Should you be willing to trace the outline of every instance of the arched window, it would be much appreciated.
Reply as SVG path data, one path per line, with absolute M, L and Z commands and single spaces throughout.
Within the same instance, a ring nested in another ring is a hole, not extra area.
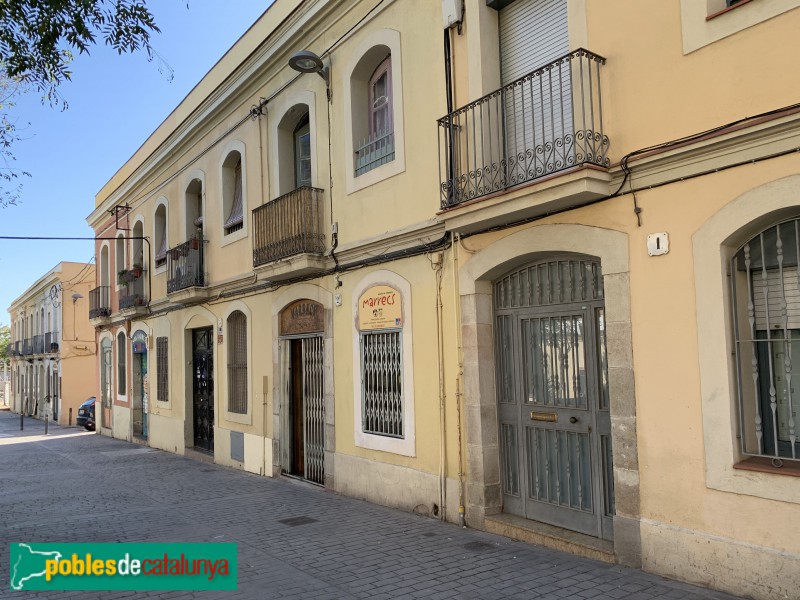
M 126 375 L 127 371 L 126 364 L 126 355 L 127 351 L 126 336 L 124 332 L 120 332 L 117 336 L 117 390 L 118 394 L 123 396 L 127 394 Z
M 186 241 L 195 237 L 199 237 L 203 230 L 203 205 L 202 201 L 203 191 L 203 182 L 199 179 L 193 179 L 187 187 L 185 194 L 185 225 Z
M 353 140 L 355 159 L 355 176 L 357 177 L 375 168 L 394 160 L 395 154 L 395 146 L 393 112 L 392 59 L 389 48 L 381 45 L 371 48 L 363 57 L 353 72 L 351 82 Z
M 297 188 L 304 186 L 311 186 L 312 182 L 311 165 L 311 137 L 309 116 L 307 112 L 300 120 L 294 130 L 294 147 L 295 169 L 295 184 Z
M 168 245 L 167 228 L 167 208 L 165 204 L 159 204 L 156 210 L 154 220 L 154 238 L 155 242 L 154 246 L 155 254 L 154 258 L 155 264 L 155 268 L 159 268 L 166 265 Z
M 225 236 L 243 229 L 243 192 L 242 159 L 241 154 L 237 151 L 233 151 L 228 154 L 222 166 L 223 200 L 223 209 L 225 217 L 224 230 Z
M 228 349 L 227 355 L 228 361 L 228 411 L 232 413 L 247 414 L 247 318 L 241 311 L 234 311 L 227 317 Z
M 125 242 L 124 235 L 121 234 L 117 236 L 115 243 L 115 264 L 117 276 L 117 283 L 121 286 L 123 282 L 120 281 L 125 270 Z
M 800 218 L 776 223 L 754 236 L 737 251 L 731 262 L 735 316 L 735 327 L 740 429 L 742 451 L 745 455 L 770 457 L 774 466 L 781 466 L 786 459 L 800 460 L 800 441 L 798 434 L 800 423 Z

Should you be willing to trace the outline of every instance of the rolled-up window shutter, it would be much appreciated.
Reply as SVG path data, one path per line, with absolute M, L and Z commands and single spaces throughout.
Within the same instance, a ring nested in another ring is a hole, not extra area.
M 160 233 L 161 241 L 157 250 L 155 257 L 156 262 L 166 259 L 167 247 L 166 222 L 162 221 L 159 225 L 160 229 Z
M 233 199 L 230 213 L 224 225 L 226 229 L 239 225 L 243 223 L 242 181 L 242 168 L 241 159 L 236 163 L 234 178 L 235 178 Z

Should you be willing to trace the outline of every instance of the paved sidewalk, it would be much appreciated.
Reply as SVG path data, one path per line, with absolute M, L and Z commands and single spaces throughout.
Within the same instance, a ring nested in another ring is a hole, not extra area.
M 264 478 L 103 437 L 75 428 L 52 426 L 46 438 L 43 423 L 25 418 L 25 432 L 19 432 L 19 416 L 0 410 L 0 598 L 158 598 L 180 600 L 192 598 L 281 599 L 358 599 L 422 598 L 440 600 L 451 598 L 522 599 L 735 600 L 731 596 L 668 580 L 628 568 L 600 563 L 343 497 L 320 488 L 288 480 Z M 239 578 L 236 592 L 9 592 L 9 542 L 234 542 L 238 544 Z M 284 521 L 301 516 L 300 524 Z

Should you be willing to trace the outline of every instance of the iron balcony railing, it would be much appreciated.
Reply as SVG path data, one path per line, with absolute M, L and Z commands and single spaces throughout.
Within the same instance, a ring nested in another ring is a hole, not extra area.
M 167 254 L 167 270 L 168 274 L 167 287 L 167 292 L 170 293 L 192 287 L 205 287 L 205 246 L 208 242 L 200 238 L 192 238 L 187 241 L 169 250 Z
M 90 291 L 89 300 L 90 300 L 89 304 L 90 308 L 89 313 L 90 318 L 108 317 L 111 313 L 110 308 L 110 286 L 100 286 Z
M 584 49 L 578 49 L 459 109 L 438 120 L 440 165 L 440 181 L 441 207 L 446 208 L 582 164 L 609 167 L 607 152 L 609 141 L 603 130 L 600 85 L 600 68 L 607 60 Z
M 44 354 L 44 335 L 40 334 L 38 335 L 34 335 L 33 340 L 33 354 Z
M 121 310 L 133 307 L 144 306 L 146 302 L 145 297 L 144 275 L 145 271 L 140 268 L 128 271 L 126 277 L 126 281 L 124 290 L 120 297 L 119 304 Z
M 395 149 L 394 134 L 392 130 L 387 132 L 378 132 L 370 136 L 361 143 L 355 150 L 355 176 L 357 177 L 379 166 L 394 160 L 395 156 Z
M 47 353 L 54 353 L 58 352 L 59 346 L 59 332 L 55 331 L 45 333 L 44 340 L 44 351 Z
M 23 343 L 23 349 L 22 354 L 25 356 L 30 356 L 33 354 L 34 344 L 33 338 L 26 338 Z
M 14 354 L 17 356 L 22 356 L 23 354 L 23 341 L 17 341 L 15 342 L 14 343 Z
M 253 210 L 253 219 L 254 241 L 253 259 L 254 267 L 292 256 L 305 253 L 320 254 L 325 253 L 325 237 L 322 224 L 323 212 L 323 190 L 304 186 L 277 198 Z

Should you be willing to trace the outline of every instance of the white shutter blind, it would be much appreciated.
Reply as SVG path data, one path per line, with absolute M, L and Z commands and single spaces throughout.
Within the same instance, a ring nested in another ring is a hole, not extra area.
M 505 85 L 569 52 L 567 9 L 567 0 L 516 0 L 499 12 L 499 22 L 501 69 L 502 85 Z
M 782 283 L 779 269 L 771 269 L 767 270 L 766 291 L 766 298 L 761 269 L 757 269 L 752 272 L 752 288 L 753 300 L 756 322 L 756 329 L 761 331 L 768 330 L 783 329 L 784 323 L 782 305 L 784 297 L 787 305 L 788 329 L 800 329 L 800 290 L 797 267 L 783 267 L 783 283 Z M 767 305 L 769 309 L 769 315 L 767 315 Z

